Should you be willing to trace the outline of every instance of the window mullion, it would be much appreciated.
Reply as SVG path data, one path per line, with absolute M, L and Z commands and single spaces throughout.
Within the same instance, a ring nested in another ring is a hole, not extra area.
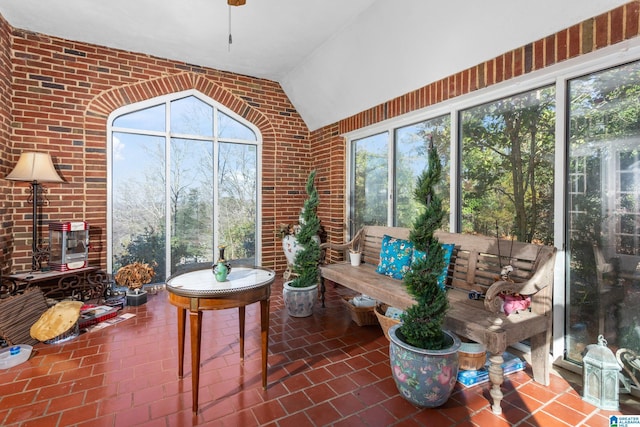
M 171 155 L 171 104 L 170 99 L 166 101 L 165 116 L 165 198 L 165 261 L 165 277 L 169 277 L 171 274 L 172 263 L 171 262 L 171 237 L 172 233 L 171 224 Z
M 393 129 L 390 128 L 386 130 L 388 139 L 388 191 L 387 198 L 388 202 L 387 207 L 387 226 L 394 226 L 396 222 L 396 183 L 396 165 L 395 163 L 396 159 L 395 152 L 396 148 L 395 133 Z
M 214 251 L 221 244 L 220 239 L 219 217 L 218 176 L 219 172 L 218 168 L 219 150 L 219 118 L 218 109 L 214 107 L 213 112 L 214 115 L 213 120 L 213 162 L 212 169 L 213 173 L 212 180 L 213 220 L 213 245 Z
M 449 189 L 450 199 L 450 212 L 449 216 L 450 232 L 456 233 L 460 232 L 461 224 L 461 216 L 460 181 L 458 178 L 460 175 L 460 155 L 461 147 L 460 140 L 459 115 L 457 110 L 452 110 L 450 114 L 450 167 L 449 171 L 450 177 L 450 185 Z

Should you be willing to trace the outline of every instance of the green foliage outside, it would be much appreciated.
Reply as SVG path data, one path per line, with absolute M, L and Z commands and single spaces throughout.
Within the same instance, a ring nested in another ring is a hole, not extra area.
M 354 217 L 352 229 L 353 234 L 364 225 L 387 225 L 388 173 L 388 160 L 387 133 L 372 136 L 363 140 L 356 141 L 353 153 L 355 160 L 353 199 L 354 205 L 352 209 Z
M 428 152 L 428 167 L 418 179 L 414 197 L 424 206 L 424 210 L 416 219 L 410 233 L 410 240 L 414 243 L 415 249 L 426 252 L 427 256 L 423 259 L 413 264 L 411 270 L 404 276 L 404 283 L 410 293 L 416 300 L 416 304 L 408 308 L 402 318 L 404 322 L 398 331 L 405 342 L 413 346 L 424 349 L 437 350 L 445 348 L 451 344 L 444 333 L 442 327 L 448 306 L 448 302 L 445 290 L 438 285 L 438 278 L 445 267 L 444 250 L 434 233 L 440 229 L 444 216 L 441 199 L 434 189 L 439 182 L 442 168 L 436 150 L 433 146 Z
M 640 335 L 637 328 L 638 297 L 635 291 L 628 292 L 615 305 L 617 312 L 615 318 L 594 316 L 602 307 L 601 285 L 615 290 L 621 284 L 627 288 L 637 282 L 632 278 L 640 256 L 640 246 L 637 239 L 640 207 L 637 167 L 640 156 L 640 61 L 587 75 L 570 81 L 568 97 L 570 103 L 569 116 L 569 180 L 567 253 L 569 262 L 568 287 L 570 302 L 567 308 L 567 321 L 569 325 L 584 324 L 587 332 L 583 344 L 594 343 L 602 329 L 610 345 L 640 351 Z M 604 259 L 612 268 L 603 278 L 604 283 L 599 283 L 594 248 L 599 249 Z M 581 354 L 574 352 L 578 362 Z
M 555 88 L 548 87 L 492 102 L 466 110 L 461 114 L 462 132 L 462 168 L 461 172 L 462 210 L 462 222 L 463 232 L 495 236 L 497 225 L 500 237 L 513 237 L 519 241 L 549 244 L 553 242 L 553 195 L 555 131 Z
M 354 141 L 353 152 L 354 158 L 352 212 L 353 221 L 352 232 L 356 231 L 365 225 L 393 225 L 408 228 L 423 208 L 414 198 L 415 186 L 418 175 L 427 167 L 427 153 L 430 142 L 437 147 L 443 167 L 441 181 L 437 183 L 436 190 L 442 198 L 445 212 L 449 212 L 449 169 L 450 117 L 446 115 L 401 127 L 394 132 L 394 165 L 390 165 L 389 152 L 389 134 L 383 133 Z M 394 209 L 392 221 L 389 221 L 387 207 L 389 203 L 389 168 L 393 169 L 393 176 Z M 448 217 L 444 218 L 443 225 L 448 224 Z
M 306 185 L 307 198 L 304 203 L 302 214 L 302 221 L 300 225 L 300 229 L 296 236 L 297 241 L 304 248 L 296 254 L 294 262 L 293 271 L 298 275 L 289 285 L 293 287 L 302 288 L 312 286 L 318 284 L 319 280 L 319 271 L 318 266 L 320 258 L 320 247 L 316 238 L 320 229 L 320 221 L 316 213 L 317 208 L 319 204 L 319 198 L 315 183 L 316 170 L 313 170 L 309 176 Z
M 431 144 L 435 147 L 442 167 L 440 178 L 434 185 L 434 190 L 442 201 L 442 208 L 444 215 L 442 221 L 442 228 L 447 229 L 449 222 L 448 218 L 450 198 L 449 154 L 450 148 L 450 117 L 447 115 L 431 119 L 400 130 L 409 128 L 411 132 L 396 132 L 397 141 L 396 146 L 396 187 L 395 226 L 410 227 L 424 208 L 421 202 L 415 198 L 415 194 L 418 176 L 427 168 L 429 148 Z
M 161 282 L 165 280 L 165 274 L 164 231 L 156 232 L 153 228 L 145 227 L 143 233 L 134 236 L 127 244 L 123 244 L 123 250 L 121 254 L 116 256 L 113 268 L 114 274 L 123 266 L 137 262 L 148 263 L 155 270 L 154 282 Z

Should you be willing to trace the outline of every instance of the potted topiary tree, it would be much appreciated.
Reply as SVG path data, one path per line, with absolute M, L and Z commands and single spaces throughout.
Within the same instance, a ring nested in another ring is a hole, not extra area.
M 320 241 L 318 234 L 320 227 L 320 221 L 316 212 L 319 202 L 319 198 L 315 183 L 316 170 L 309 174 L 306 187 L 307 198 L 304 204 L 300 219 L 300 228 L 296 235 L 297 242 L 303 248 L 295 254 L 293 272 L 297 275 L 293 280 L 285 282 L 283 286 L 283 298 L 288 314 L 294 317 L 306 317 L 312 314 L 314 302 L 317 297 L 317 289 L 319 281 Z
M 458 350 L 461 344 L 460 340 L 453 334 L 442 329 L 448 305 L 443 274 L 446 270 L 452 247 L 444 248 L 434 234 L 441 226 L 444 216 L 441 199 L 434 191 L 435 185 L 440 182 L 442 168 L 435 148 L 430 144 L 428 158 L 428 167 L 418 179 L 415 194 L 416 199 L 425 205 L 425 210 L 416 219 L 410 232 L 410 239 L 414 245 L 414 256 L 410 271 L 403 278 L 409 292 L 416 300 L 416 304 L 408 308 L 402 316 L 402 323 L 391 327 L 389 331 L 390 347 L 390 359 L 393 377 L 402 396 L 419 407 L 438 407 L 448 400 L 457 379 L 458 363 Z

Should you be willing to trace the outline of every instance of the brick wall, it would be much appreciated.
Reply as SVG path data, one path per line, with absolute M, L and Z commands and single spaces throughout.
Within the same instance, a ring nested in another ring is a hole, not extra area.
M 337 123 L 313 132 L 311 136 L 311 151 L 314 155 L 314 167 L 317 171 L 317 184 L 320 200 L 318 212 L 322 225 L 329 236 L 333 236 L 334 241 L 342 241 L 346 231 L 344 220 L 344 212 L 346 181 L 345 172 L 346 151 L 345 140 L 339 133 Z
M 599 16 L 582 22 L 564 30 L 511 51 L 485 62 L 445 78 L 340 121 L 339 132 L 345 133 L 454 98 L 549 66 L 640 35 L 639 28 L 640 1 L 636 0 Z
M 263 265 L 283 270 L 285 262 L 275 231 L 278 224 L 296 221 L 304 196 L 304 184 L 310 168 L 318 169 L 317 183 L 321 200 L 319 215 L 331 241 L 342 241 L 345 228 L 345 142 L 341 134 L 432 105 L 507 80 L 639 35 L 640 0 L 633 2 L 522 47 L 318 130 L 311 134 L 277 83 L 134 53 L 74 42 L 13 29 L 0 17 L 0 137 L 0 174 L 4 177 L 15 163 L 21 151 L 31 149 L 50 152 L 66 183 L 49 185 L 51 205 L 45 208 L 45 221 L 86 219 L 92 226 L 91 262 L 106 264 L 106 119 L 113 109 L 135 102 L 179 90 L 196 89 L 258 125 L 263 135 Z M 27 270 L 30 262 L 30 206 L 25 203 L 27 185 L 1 181 L 0 188 L 4 201 L 0 209 L 2 252 L 0 262 L 12 259 L 14 271 Z
M 303 202 L 304 184 L 310 169 L 309 131 L 278 84 L 271 81 L 204 68 L 174 61 L 11 29 L 12 58 L 2 57 L 2 69 L 7 70 L 10 63 L 13 80 L 11 101 L 0 100 L 14 115 L 7 135 L 0 135 L 11 149 L 10 153 L 2 153 L 2 164 L 12 167 L 23 150 L 49 151 L 65 183 L 48 185 L 50 205 L 43 209 L 44 237 L 48 235 L 46 224 L 51 221 L 70 220 L 86 220 L 91 226 L 90 263 L 106 266 L 106 144 L 108 115 L 116 108 L 172 92 L 195 89 L 219 102 L 256 125 L 263 134 L 262 192 L 263 196 L 263 266 L 282 269 L 287 265 L 275 232 L 278 224 L 296 221 Z M 2 205 L 9 210 L 8 220 L 14 227 L 10 244 L 13 248 L 13 271 L 26 271 L 30 265 L 31 225 L 30 206 L 26 202 L 26 184 L 5 182 L 16 202 L 12 206 L 6 202 Z M 0 34 L 2 46 L 7 46 L 9 38 L 7 32 Z
M 17 160 L 10 147 L 11 99 L 11 78 L 10 57 L 11 53 L 10 38 L 10 26 L 0 15 L 0 201 L 0 256 L 0 275 L 8 274 L 11 268 L 10 261 L 13 248 L 12 240 L 14 227 L 12 187 L 10 182 L 1 178 L 7 175 Z
M 330 218 L 329 239 L 335 242 L 342 242 L 344 233 L 345 204 L 345 141 L 328 135 L 347 133 L 364 127 L 436 104 L 552 65 L 640 35 L 640 1 L 634 1 L 599 16 L 590 19 L 477 65 L 344 119 L 338 123 L 312 133 L 313 153 L 331 153 L 331 159 L 326 159 L 324 155 L 315 157 L 316 164 L 324 168 L 326 183 L 322 188 L 325 198 L 329 198 L 329 205 L 322 204 L 323 213 Z

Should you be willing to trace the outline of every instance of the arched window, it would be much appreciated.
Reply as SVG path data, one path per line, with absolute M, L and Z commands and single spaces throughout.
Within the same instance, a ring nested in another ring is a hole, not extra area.
M 261 134 L 255 126 L 195 90 L 152 99 L 114 111 L 109 118 L 108 194 L 108 269 L 114 273 L 122 266 L 135 261 L 153 263 L 156 273 L 155 281 L 160 282 L 185 264 L 215 261 L 220 244 L 226 246 L 225 259 L 243 259 L 252 266 L 259 260 L 259 176 Z

